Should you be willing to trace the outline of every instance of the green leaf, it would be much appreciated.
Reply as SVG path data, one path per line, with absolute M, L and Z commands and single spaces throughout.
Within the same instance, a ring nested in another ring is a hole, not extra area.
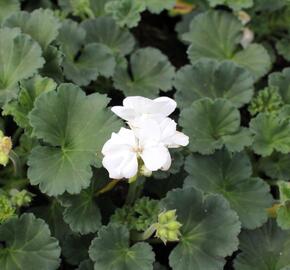
M 77 269 L 78 270 L 94 270 L 94 265 L 92 261 L 91 260 L 87 260 L 83 262 L 82 262 Z
M 290 61 L 290 52 L 289 48 L 290 38 L 288 37 L 286 38 L 282 38 L 282 39 L 277 41 L 276 45 L 276 49 L 277 49 L 279 55 L 283 56 L 285 60 Z
M 262 227 L 253 231 L 243 231 L 240 236 L 240 249 L 243 251 L 238 256 L 235 262 L 235 269 L 240 270 L 263 270 L 267 269 L 276 270 L 285 270 L 289 269 L 290 265 L 289 231 L 283 231 L 279 228 L 274 220 L 270 220 L 269 222 Z
M 63 221 L 63 212 L 64 208 L 56 201 L 58 200 L 53 200 L 52 203 L 46 206 L 41 206 L 34 208 L 31 210 L 35 216 L 44 220 L 49 226 L 52 235 L 56 238 L 62 243 L 65 239 L 68 233 L 71 233 L 69 226 Z
M 142 95 L 148 97 L 153 97 L 158 96 L 159 90 L 166 91 L 170 90 L 172 88 L 173 78 L 175 74 L 174 68 L 165 55 L 161 53 L 162 52 L 157 49 L 149 47 L 148 48 L 140 49 L 133 53 L 130 58 L 130 72 L 124 68 L 118 68 L 113 78 L 114 82 L 114 86 L 118 89 L 122 90 L 126 96 L 135 95 Z
M 134 270 L 138 269 L 143 270 L 153 270 L 154 254 L 151 247 L 148 243 L 141 242 L 137 243 L 130 247 L 129 233 L 128 229 L 124 226 L 114 224 L 102 228 L 98 233 L 98 237 L 93 240 L 91 246 L 89 250 L 89 254 L 94 263 L 94 270 Z
M 271 86 L 279 87 L 278 88 L 279 92 L 285 104 L 290 104 L 290 68 L 286 68 L 279 72 L 275 72 L 269 75 L 269 79 L 268 79 L 270 87 Z
M 170 254 L 169 263 L 173 270 L 183 270 L 202 269 L 211 270 L 222 269 L 225 263 L 224 257 L 230 255 L 237 249 L 238 243 L 238 235 L 240 231 L 240 225 L 236 213 L 230 209 L 229 205 L 225 199 L 218 195 L 210 195 L 203 197 L 201 192 L 193 188 L 188 188 L 184 189 L 177 189 L 169 192 L 163 202 L 165 209 L 177 209 L 177 220 L 182 223 L 180 241 Z
M 20 92 L 16 100 L 14 100 L 6 104 L 3 108 L 3 115 L 12 115 L 17 125 L 23 128 L 27 129 L 31 129 L 29 122 L 28 115 L 33 108 L 35 99 L 40 95 L 45 92 L 51 91 L 56 89 L 56 83 L 52 79 L 48 78 L 44 78 L 38 75 L 30 79 L 26 80 L 20 82 Z
M 72 265 L 78 265 L 83 261 L 88 259 L 89 258 L 88 251 L 92 238 L 92 236 L 80 236 L 77 234 L 68 234 L 62 246 L 62 253 L 68 263 Z
M 176 1 L 174 0 L 145 0 L 147 8 L 150 12 L 156 14 L 160 14 L 162 11 L 167 9 L 168 10 L 172 9 L 175 5 Z M 141 1 L 143 0 L 139 0 Z
M 41 269 L 46 270 L 56 270 L 60 264 L 60 248 L 56 239 L 51 237 L 49 229 L 43 220 L 37 219 L 31 214 L 24 214 L 19 218 L 14 218 L 5 223 L 0 226 L 0 241 L 5 243 L 5 247 L 0 248 L 0 260 L 1 270 L 8 270 L 23 269 L 37 270 Z
M 232 105 L 231 102 L 223 99 L 217 99 L 214 101 L 208 98 L 204 98 L 195 102 L 189 107 L 183 110 L 182 111 L 180 117 L 180 124 L 183 128 L 184 133 L 188 135 L 190 139 L 189 147 L 191 151 L 207 154 L 213 153 L 215 150 L 220 149 L 225 145 L 231 150 L 232 146 L 240 151 L 247 145 L 251 144 L 251 140 L 247 131 L 244 135 L 244 131 L 240 129 L 240 114 L 237 108 Z M 231 143 L 233 139 L 236 144 Z M 235 139 L 236 135 L 240 139 Z M 241 131 L 242 133 L 242 141 L 241 138 Z M 229 146 L 227 143 L 229 140 Z
M 103 44 L 107 46 L 112 50 L 114 54 L 121 55 L 123 56 L 131 53 L 135 45 L 135 40 L 133 36 L 129 31 L 125 29 L 121 29 L 112 18 L 108 17 L 102 17 L 92 20 L 86 20 L 80 25 L 85 29 L 86 33 L 86 42 L 90 43 L 94 43 L 94 42 Z
M 214 7 L 218 5 L 226 5 L 233 9 L 234 11 L 238 11 L 242 9 L 246 9 L 252 7 L 254 3 L 253 0 L 208 0 L 209 3 L 211 7 Z
M 35 74 L 37 70 L 43 66 L 44 60 L 41 56 L 42 52 L 40 46 L 28 36 L 24 34 L 20 34 L 19 30 L 17 29 L 2 28 L 0 31 L 0 103 L 3 103 L 15 96 L 16 91 L 16 85 L 18 81 L 28 78 Z
M 289 167 L 290 161 L 290 154 L 286 155 L 278 153 L 274 153 L 274 154 L 268 157 L 264 158 L 263 157 L 260 161 L 259 167 L 265 174 L 273 179 L 286 180 L 290 180 L 290 165 Z
M 270 194 L 270 188 L 262 179 L 252 177 L 252 173 L 251 162 L 245 153 L 237 153 L 232 155 L 225 150 L 219 151 L 210 156 L 202 156 L 197 154 L 186 157 L 185 168 L 189 175 L 185 181 L 185 187 L 195 187 L 207 193 L 221 194 L 227 199 L 232 209 L 236 211 L 243 226 L 250 229 L 260 226 L 267 221 L 267 213 L 266 209 L 272 206 L 273 199 Z
M 28 162 L 29 166 L 28 175 L 32 185 L 38 185 L 43 193 L 56 196 L 62 194 L 66 191 L 71 194 L 79 193 L 82 189 L 89 186 L 92 173 L 90 166 L 96 162 L 101 160 L 101 148 L 112 132 L 119 128 L 120 123 L 106 108 L 109 99 L 99 94 L 95 94 L 88 96 L 78 87 L 72 84 L 61 84 L 56 92 L 48 92 L 39 96 L 35 103 L 35 107 L 30 114 L 30 123 L 33 128 L 33 132 L 36 137 L 46 142 L 47 146 L 38 146 L 33 149 Z
M 240 107 L 249 102 L 253 95 L 253 80 L 250 75 L 249 72 L 231 62 L 223 62 L 219 63 L 218 61 L 204 59 L 197 62 L 192 66 L 187 65 L 179 70 L 176 76 L 175 83 L 174 85 L 177 90 L 175 97 L 180 108 L 184 108 L 190 106 L 192 102 L 205 97 L 213 99 L 220 98 L 224 98 L 230 100 L 235 106 Z
M 82 191 L 79 195 L 69 196 L 65 199 L 68 204 L 63 213 L 64 220 L 70 227 L 72 231 L 77 233 L 84 234 L 94 233 L 100 228 L 102 224 L 101 219 L 102 219 L 100 211 L 95 201 L 94 202 L 95 189 L 92 187 Z
M 20 5 L 19 0 L 1 0 L 0 5 L 0 24 L 8 17 L 15 12 L 19 11 L 20 9 Z
M 280 115 L 262 113 L 255 118 L 251 120 L 250 124 L 250 128 L 253 132 L 255 134 L 254 139 L 253 146 L 252 146 L 255 153 L 263 156 L 263 157 L 271 155 L 275 151 L 282 152 L 280 153 L 286 154 L 290 152 L 290 122 L 278 116 Z
M 57 82 L 60 83 L 64 81 L 62 67 L 61 67 L 63 59 L 63 53 L 57 48 L 53 46 L 48 46 L 48 47 L 44 53 L 43 56 L 45 59 L 45 63 L 43 67 L 40 72 L 42 76 L 49 77 L 53 79 Z
M 278 226 L 284 230 L 289 230 L 290 228 L 290 208 L 289 201 L 284 205 L 280 206 L 277 211 L 277 222 Z
M 257 80 L 268 72 L 271 66 L 271 59 L 264 47 L 257 44 L 252 44 L 243 50 L 239 50 L 238 44 L 241 40 L 241 32 L 243 28 L 242 24 L 238 20 L 235 16 L 229 13 L 220 11 L 209 11 L 198 15 L 192 19 L 189 33 L 184 34 L 183 38 L 191 43 L 191 45 L 188 50 L 188 55 L 193 65 L 197 61 L 204 58 L 220 60 L 229 60 L 249 70 L 255 80 Z
M 126 26 L 129 28 L 136 27 L 138 24 L 141 18 L 140 13 L 144 11 L 146 9 L 146 5 L 144 1 L 121 0 L 119 0 L 109 1 L 105 6 L 105 12 L 112 16 L 115 21 L 122 27 Z
M 106 77 L 112 76 L 114 72 L 116 63 L 111 50 L 107 46 L 100 43 L 86 43 L 85 40 L 86 33 L 84 29 L 75 22 L 68 20 L 66 20 L 62 25 L 58 39 L 61 45 L 65 55 L 63 63 L 64 74 L 66 78 L 77 84 L 86 86 L 92 81 L 97 79 L 100 74 Z
M 47 10 L 42 9 L 38 9 L 30 13 L 23 11 L 16 13 L 11 16 L 4 22 L 4 26 L 11 28 L 17 27 L 21 29 L 22 32 L 29 35 L 36 41 L 40 44 L 44 51 L 56 38 L 61 24 L 58 20 L 54 15 L 52 10 L 46 9 Z

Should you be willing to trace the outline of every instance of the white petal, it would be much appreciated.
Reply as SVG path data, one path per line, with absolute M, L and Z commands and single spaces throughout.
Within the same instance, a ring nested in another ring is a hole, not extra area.
M 131 121 L 135 119 L 136 115 L 136 114 L 135 110 L 128 108 L 126 108 L 122 106 L 115 106 L 111 108 L 112 112 L 113 112 L 118 116 L 123 119 L 127 121 Z
M 144 146 L 148 143 L 157 143 L 160 141 L 161 137 L 161 133 L 160 126 L 157 121 L 149 119 L 143 119 L 138 122 L 139 126 L 139 127 L 134 129 L 136 136 L 139 140 L 140 142 L 138 143 L 142 146 Z
M 166 97 L 160 97 L 153 100 L 153 105 L 151 109 L 152 111 L 151 113 L 153 114 L 154 113 L 162 115 L 164 117 L 168 116 L 172 113 L 173 113 L 176 108 L 177 104 L 176 103 L 173 99 Z
M 177 131 L 176 131 L 175 135 L 171 137 L 169 142 L 168 145 L 169 148 L 177 148 L 181 146 L 187 146 L 189 143 L 189 137 L 181 132 Z
M 165 163 L 162 167 L 161 169 L 164 171 L 170 170 L 169 169 L 171 166 L 171 161 L 172 163 L 171 157 L 169 151 L 168 152 L 167 159 Z
M 152 100 L 149 99 L 144 97 L 138 96 L 131 96 L 129 97 L 128 97 L 123 100 L 123 104 L 125 108 L 133 109 L 136 112 L 143 113 L 147 113 L 149 108 L 152 103 Z
M 155 146 L 148 148 L 144 149 L 142 153 L 141 152 L 141 157 L 143 160 L 146 167 L 151 171 L 155 171 L 162 168 L 167 162 L 168 160 L 168 149 L 162 145 L 155 145 Z

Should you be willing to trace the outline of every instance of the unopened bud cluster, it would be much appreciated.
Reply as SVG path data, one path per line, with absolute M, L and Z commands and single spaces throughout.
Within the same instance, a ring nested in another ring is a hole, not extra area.
M 1 130 L 0 133 L 0 164 L 6 166 L 9 160 L 9 154 L 12 148 L 12 142 L 10 137 L 4 136 L 3 132 Z

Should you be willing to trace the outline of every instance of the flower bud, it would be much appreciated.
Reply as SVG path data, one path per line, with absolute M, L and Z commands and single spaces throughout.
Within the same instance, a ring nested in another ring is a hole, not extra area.
M 150 171 L 145 165 L 142 165 L 141 169 L 140 167 L 140 175 L 142 175 L 146 177 L 150 177 L 152 175 L 152 171 Z
M 12 148 L 12 142 L 10 137 L 5 137 L 2 131 L 0 131 L 0 164 L 6 166 L 9 160 L 9 154 Z
M 14 216 L 15 212 L 15 208 L 12 205 L 9 199 L 4 195 L 0 195 L 0 224 L 4 222 L 13 216 Z
M 182 225 L 182 224 L 177 221 L 176 210 L 172 210 L 165 212 L 161 213 L 158 217 L 158 221 L 155 226 L 156 228 L 156 237 L 159 238 L 166 244 L 167 241 L 178 241 L 181 233 L 180 234 L 180 229 Z
M 25 190 L 19 191 L 16 189 L 12 189 L 10 192 L 11 200 L 12 204 L 17 207 L 27 206 L 32 201 L 32 197 L 30 193 Z

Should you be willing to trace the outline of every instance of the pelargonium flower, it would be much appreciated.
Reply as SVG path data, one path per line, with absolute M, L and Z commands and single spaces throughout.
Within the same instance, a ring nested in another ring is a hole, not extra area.
M 138 122 L 144 119 L 150 119 L 158 121 L 162 120 L 171 114 L 176 108 L 176 102 L 170 98 L 166 97 L 160 97 L 152 100 L 144 97 L 138 96 L 133 96 L 123 99 L 123 106 L 116 106 L 112 107 L 112 111 L 118 116 L 128 122 L 130 126 L 139 126 Z
M 188 145 L 188 137 L 180 132 L 176 131 L 176 123 L 172 120 L 168 118 L 164 118 L 160 123 L 155 120 L 147 119 L 139 120 L 139 126 L 137 130 L 134 130 L 123 128 L 122 127 L 118 133 L 113 133 L 110 139 L 103 145 L 102 154 L 104 155 L 103 162 L 103 166 L 108 170 L 110 177 L 115 179 L 130 178 L 136 175 L 138 171 L 138 159 L 142 159 L 144 165 L 149 171 L 168 170 L 171 164 L 171 157 L 168 148 L 174 148 Z

